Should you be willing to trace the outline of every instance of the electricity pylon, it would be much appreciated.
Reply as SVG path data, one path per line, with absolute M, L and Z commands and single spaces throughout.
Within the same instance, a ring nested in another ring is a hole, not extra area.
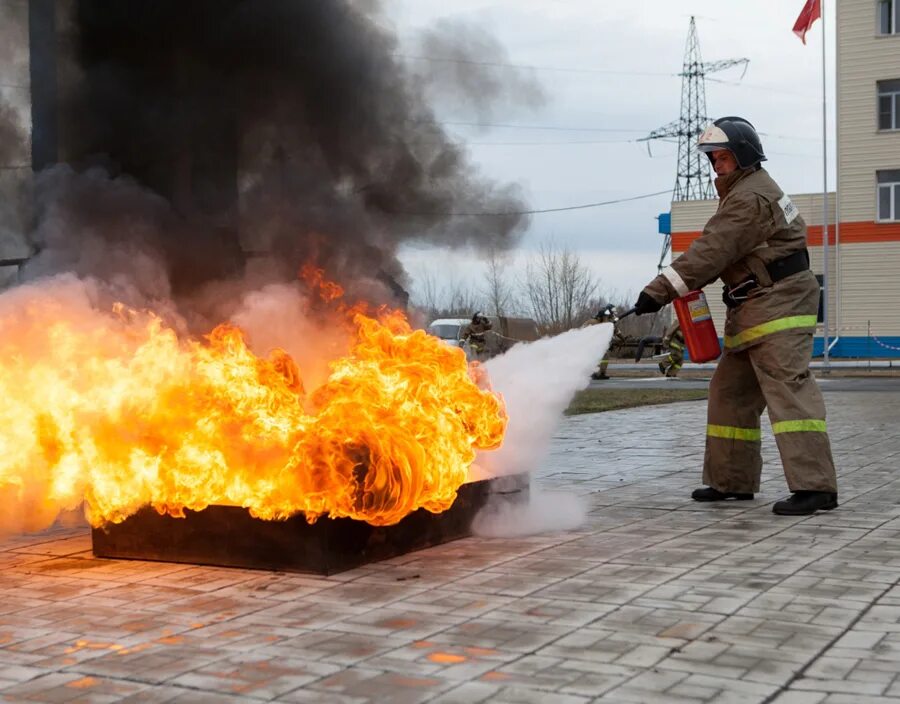
M 703 62 L 696 28 L 695 17 L 691 16 L 682 72 L 681 114 L 679 119 L 653 131 L 640 141 L 649 141 L 678 139 L 678 170 L 672 197 L 673 201 L 709 199 L 715 195 L 707 157 L 696 149 L 695 143 L 706 124 L 711 121 L 706 112 L 705 80 L 707 74 L 738 66 L 743 66 L 742 78 L 750 60 L 745 58 Z M 660 270 L 671 245 L 670 236 L 666 235 L 660 262 Z

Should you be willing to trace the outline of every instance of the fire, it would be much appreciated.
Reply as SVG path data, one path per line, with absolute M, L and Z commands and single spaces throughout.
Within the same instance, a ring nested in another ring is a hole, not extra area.
M 419 507 L 437 513 L 450 507 L 478 450 L 498 448 L 505 432 L 506 416 L 502 399 L 491 390 L 482 367 L 468 365 L 463 352 L 411 327 L 402 312 L 389 310 L 368 313 L 362 306 L 348 307 L 341 303 L 339 287 L 311 277 L 336 321 L 350 332 L 350 349 L 330 361 L 328 378 L 315 389 L 305 388 L 301 368 L 284 350 L 273 350 L 266 359 L 252 353 L 239 327 L 221 324 L 202 340 L 183 339 L 157 315 L 117 305 L 108 315 L 78 318 L 65 296 L 28 300 L 28 305 L 0 305 L 0 395 L 0 502 L 20 505 L 31 529 L 48 524 L 59 510 L 83 503 L 91 525 L 121 521 L 146 504 L 176 517 L 212 504 L 241 505 L 261 519 L 282 519 L 301 511 L 311 523 L 321 516 L 348 517 L 379 525 L 391 525 Z

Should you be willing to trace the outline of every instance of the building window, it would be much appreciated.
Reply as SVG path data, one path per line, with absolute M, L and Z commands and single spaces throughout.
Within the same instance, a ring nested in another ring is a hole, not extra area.
M 883 130 L 891 130 L 900 129 L 900 80 L 894 80 L 877 81 L 878 101 L 878 129 Z
M 882 221 L 900 221 L 900 169 L 877 171 L 877 220 Z
M 900 33 L 900 0 L 877 0 L 878 20 L 878 30 L 880 34 L 884 35 Z

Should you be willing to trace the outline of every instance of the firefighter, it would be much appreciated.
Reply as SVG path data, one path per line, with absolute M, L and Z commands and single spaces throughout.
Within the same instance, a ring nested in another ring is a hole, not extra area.
M 703 480 L 708 486 L 692 492 L 696 501 L 747 500 L 759 490 L 761 467 L 760 442 L 760 415 L 767 407 L 791 496 L 774 504 L 773 512 L 782 515 L 804 515 L 837 507 L 837 483 L 825 418 L 824 399 L 809 369 L 820 294 L 817 280 L 810 270 L 806 241 L 806 226 L 796 207 L 760 164 L 766 159 L 756 129 L 743 118 L 726 117 L 717 120 L 700 135 L 698 148 L 707 154 L 717 175 L 715 183 L 720 199 L 718 209 L 696 241 L 641 292 L 636 305 L 636 314 L 654 313 L 668 302 L 721 278 L 724 283 L 723 299 L 728 308 L 724 333 L 724 351 L 710 384 Z
M 486 341 L 485 334 L 492 329 L 492 324 L 488 318 L 480 312 L 476 312 L 473 316 L 471 322 L 465 326 L 461 332 L 460 337 L 461 342 L 468 343 L 474 355 L 478 356 L 484 353 L 486 348 Z
M 666 358 L 659 363 L 660 372 L 666 376 L 672 378 L 676 377 L 683 365 L 684 355 L 684 339 L 677 317 L 673 322 L 666 330 L 662 339 L 662 344 L 669 350 Z
M 599 363 L 597 371 L 591 373 L 591 378 L 595 380 L 606 380 L 610 378 L 607 374 L 609 362 L 609 352 L 625 343 L 626 338 L 615 326 L 618 321 L 614 306 L 609 304 L 594 316 L 584 323 L 583 327 L 599 323 L 612 323 L 614 326 L 613 336 L 606 352 Z

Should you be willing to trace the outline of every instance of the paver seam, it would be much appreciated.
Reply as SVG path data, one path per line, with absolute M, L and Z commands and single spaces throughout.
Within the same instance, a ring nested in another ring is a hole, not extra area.
M 819 658 L 860 621 L 871 609 L 880 600 L 895 586 L 900 583 L 898 579 L 882 591 L 874 600 L 864 607 L 851 623 L 842 632 L 837 635 L 809 660 L 806 665 L 794 675 L 774 693 L 764 700 L 760 704 L 771 704 L 775 697 L 784 691 L 795 681 L 800 678 L 815 662 Z M 810 565 L 818 562 L 825 557 L 829 557 L 846 548 L 865 539 L 891 519 L 887 519 L 877 526 L 868 529 L 860 536 L 848 542 L 826 555 L 800 566 L 793 572 L 785 576 L 766 590 L 767 592 L 788 580 Z M 782 530 L 770 534 L 748 544 L 742 545 L 719 555 L 707 562 L 698 565 L 692 569 L 700 569 L 733 552 L 747 548 L 781 534 L 790 529 L 813 518 L 815 514 L 784 526 Z M 882 490 L 895 480 L 891 480 L 860 494 L 856 498 L 860 497 L 872 492 Z M 620 684 L 616 689 L 623 687 L 642 673 L 638 673 L 631 678 Z M 659 584 L 659 587 L 679 578 L 674 577 Z M 723 521 L 717 522 L 695 530 L 704 530 Z M 746 511 L 734 512 L 734 515 L 743 515 Z M 659 663 L 654 667 L 664 666 L 664 660 Z M 612 614 L 627 603 L 623 604 L 612 611 Z
M 647 592 L 667 584 L 680 578 L 683 575 L 676 575 L 658 584 L 650 585 L 644 590 L 625 603 L 617 605 L 607 613 L 579 626 L 579 628 L 584 628 L 601 619 L 609 616 L 619 611 L 623 608 L 630 605 L 634 600 L 639 598 Z M 728 551 L 715 556 L 706 562 L 697 565 L 694 569 L 699 569 L 708 565 L 718 559 L 734 552 L 756 544 L 787 531 L 803 521 L 801 520 L 784 526 L 782 529 L 761 537 L 752 543 L 738 546 Z M 737 515 L 741 515 L 748 511 L 735 511 L 726 516 L 694 531 L 686 531 L 689 533 L 707 529 L 720 523 L 724 523 Z M 534 654 L 532 651 L 528 653 L 523 653 L 518 657 L 503 663 L 503 668 L 512 665 Z M 634 675 L 618 685 L 610 689 L 607 693 L 626 685 L 647 670 L 638 670 Z M 563 634 L 557 638 L 549 641 L 541 645 L 541 648 L 545 648 L 556 643 L 571 634 Z M 596 564 L 591 566 L 584 570 L 568 578 L 577 577 L 578 575 L 596 568 Z M 615 564 L 615 560 L 608 560 L 597 564 Z M 641 547 L 622 554 L 627 555 L 642 549 Z M 675 538 L 660 542 L 659 546 L 675 539 Z M 660 509 L 669 512 L 673 512 L 679 509 Z M 786 580 L 797 572 L 784 576 Z M 784 580 L 779 580 L 773 587 L 781 584 Z M 524 686 L 529 689 L 536 689 L 526 684 Z M 475 619 L 470 619 L 462 623 L 469 623 Z M 463 624 L 458 624 L 455 626 L 448 626 L 448 629 L 457 626 Z M 580 658 L 569 658 L 577 661 Z M 632 523 L 639 523 L 641 519 Z M 557 691 L 555 690 L 541 690 L 544 691 Z M 599 534 L 606 531 L 598 531 Z M 591 662 L 589 659 L 584 661 Z
M 868 604 L 864 606 L 853 620 L 839 633 L 810 658 L 810 660 L 776 691 L 759 704 L 771 704 L 777 696 L 788 690 L 791 684 L 804 676 L 810 667 L 829 650 L 834 646 L 836 642 L 854 628 L 857 623 L 892 589 L 900 583 L 900 577 L 886 587 Z M 883 525 L 893 519 L 888 519 L 878 525 L 868 529 L 860 536 L 848 542 L 831 552 L 803 565 L 771 586 L 767 592 L 798 574 L 802 570 L 820 561 L 826 557 L 831 557 L 843 550 L 869 537 Z M 869 493 L 883 490 L 887 486 L 895 481 L 894 479 L 860 494 L 856 498 L 864 496 Z M 810 516 L 791 525 L 797 525 L 809 520 L 815 516 Z M 663 660 L 658 666 L 664 666 Z M 749 546 L 741 546 L 740 550 Z M 755 541 L 751 546 L 761 541 Z
M 892 583 L 885 587 L 879 595 L 862 609 L 856 617 L 839 633 L 827 643 L 799 670 L 773 694 L 761 702 L 761 704 L 770 704 L 781 694 L 788 691 L 794 682 L 805 677 L 805 673 L 821 658 L 843 637 L 853 629 L 886 595 L 900 583 L 900 577 Z
M 779 535 L 812 518 L 812 516 L 799 520 L 786 525 L 782 528 L 759 538 L 751 543 L 738 546 L 723 553 L 717 555 L 706 562 L 699 564 L 693 569 L 699 569 L 707 566 L 713 562 L 732 553 L 752 546 Z M 571 542 L 575 542 L 584 538 L 586 536 L 580 535 L 569 540 L 558 543 L 552 546 L 541 546 L 537 547 L 532 551 L 524 553 L 495 564 L 488 568 L 483 568 L 472 573 L 478 574 L 491 569 L 496 569 L 508 563 L 514 562 L 525 557 L 532 556 L 544 551 L 553 549 Z M 677 575 L 658 584 L 650 585 L 639 594 L 637 594 L 627 602 L 615 606 L 611 611 L 588 622 L 578 627 L 583 628 L 589 626 L 599 620 L 619 611 L 624 607 L 629 606 L 634 600 L 639 598 L 649 591 L 665 585 L 680 578 L 682 575 Z M 682 535 L 708 529 L 731 521 L 737 516 L 742 516 L 753 511 L 757 510 L 760 506 L 754 506 L 754 507 L 742 510 L 731 510 L 720 518 L 699 528 L 692 530 L 685 531 Z M 596 568 L 598 565 L 609 564 L 616 564 L 616 559 L 625 555 L 630 555 L 637 552 L 645 548 L 637 547 L 633 549 L 625 552 L 615 558 L 590 565 L 580 572 L 559 579 L 542 587 L 542 589 L 565 580 L 577 577 Z M 644 519 L 642 518 L 610 528 L 593 531 L 590 535 L 597 535 L 632 525 L 640 524 Z M 841 546 L 838 550 L 845 548 L 852 544 L 869 536 L 869 534 L 891 519 L 887 519 L 875 527 L 869 529 L 861 536 Z M 813 562 L 799 567 L 793 572 L 784 576 L 785 577 L 772 585 L 771 589 L 781 584 L 788 579 L 794 576 L 809 564 L 812 564 L 819 560 L 814 560 Z M 446 631 L 477 620 L 479 617 L 474 617 L 458 624 L 448 624 L 447 628 L 436 632 L 435 635 L 442 633 Z M 509 661 L 502 663 L 504 667 L 514 664 L 529 656 L 534 655 L 533 651 L 528 653 L 523 653 L 517 657 Z M 653 510 L 657 510 L 662 514 L 669 514 L 686 510 L 681 508 L 659 508 Z M 564 634 L 541 645 L 541 649 L 550 646 L 569 635 L 570 634 Z M 664 545 L 670 541 L 677 540 L 680 536 L 674 536 L 674 537 L 664 540 L 654 545 L 654 547 Z M 640 670 L 633 676 L 616 687 L 616 689 L 627 684 L 630 681 L 641 674 Z M 685 470 L 675 470 L 667 473 L 663 476 L 677 475 Z M 468 589 L 462 588 L 456 590 L 462 593 L 479 593 L 474 589 L 470 592 Z M 882 489 L 886 485 L 882 485 L 869 491 L 876 491 Z M 454 580 L 446 584 L 450 585 L 455 584 L 458 580 Z M 698 509 L 693 512 L 700 513 L 704 512 Z M 640 482 L 635 481 L 629 484 L 639 484 Z M 365 662 L 372 658 L 368 658 L 359 662 Z M 529 689 L 537 689 L 526 685 L 524 685 Z M 525 598 L 527 595 L 515 598 Z M 542 691 L 556 691 L 554 690 L 539 690 Z M 314 682 L 309 685 L 310 687 L 316 683 Z M 766 506 L 770 504 L 762 504 L 761 506 Z M 400 598 L 396 601 L 401 601 L 404 599 Z M 806 666 L 807 667 L 812 664 L 812 661 Z M 440 695 L 436 693 L 435 698 Z M 828 555 L 834 554 L 834 551 Z M 465 578 L 461 576 L 460 580 Z M 864 492 L 861 496 L 868 492 Z
M 536 545 L 533 550 L 527 550 L 500 562 L 495 563 L 488 567 L 473 571 L 472 574 L 477 574 L 489 570 L 501 568 L 509 563 L 538 554 L 544 551 L 552 549 L 558 546 L 583 539 L 587 536 L 594 535 L 601 535 L 610 531 L 637 525 L 648 519 L 646 518 L 640 518 L 629 522 L 620 524 L 614 527 L 595 530 L 590 533 L 574 536 L 570 539 L 556 544 L 552 546 L 542 545 Z M 655 544 L 661 546 L 684 535 L 703 530 L 707 530 L 716 526 L 733 520 L 768 504 L 762 504 L 742 511 L 729 511 L 718 519 L 701 527 L 685 531 L 678 536 L 673 537 Z M 866 529 L 864 534 L 858 538 L 852 540 L 833 551 L 807 564 L 800 567 L 792 573 L 770 587 L 770 589 L 781 584 L 786 580 L 794 576 L 808 565 L 833 555 L 859 541 L 868 537 L 875 531 L 879 529 L 887 522 L 894 519 L 887 519 L 874 527 Z M 778 535 L 787 530 L 804 522 L 804 520 L 793 522 L 786 526 L 782 529 L 761 537 L 757 540 L 751 543 L 737 547 L 717 555 L 709 561 L 701 564 L 695 568 L 698 569 L 706 566 L 710 563 L 743 548 L 751 546 Z M 825 650 L 833 646 L 836 641 L 845 633 L 849 631 L 871 610 L 872 606 L 876 605 L 883 599 L 885 592 L 892 587 L 889 587 L 880 593 L 877 598 L 864 609 L 845 630 L 844 633 L 838 635 L 832 642 L 825 646 Z M 641 547 L 636 547 L 623 553 L 615 558 L 596 563 L 569 577 L 577 577 L 585 572 L 595 568 L 599 565 L 608 564 L 615 564 L 621 556 L 634 554 L 645 548 Z M 773 697 L 777 695 L 803 674 L 816 660 L 822 656 L 823 651 L 813 657 L 813 659 L 804 666 L 802 670 L 793 677 L 787 684 L 782 686 L 782 689 L 775 693 Z M 662 516 L 670 514 L 675 511 L 682 511 L 687 510 L 684 508 L 653 508 Z M 642 595 L 637 595 L 624 604 L 618 605 L 608 613 L 614 613 L 623 607 L 633 603 L 634 599 L 638 599 Z M 666 580 L 659 584 L 651 585 L 648 590 L 667 584 L 677 579 L 683 575 L 678 575 Z M 679 470 L 674 470 L 658 476 L 659 479 L 679 474 L 685 471 L 683 468 Z M 334 585 L 355 583 L 366 575 L 361 575 L 352 579 L 334 583 Z M 200 591 L 197 593 L 210 594 L 214 594 L 222 589 L 230 588 L 234 585 L 223 585 L 222 587 L 209 591 Z M 41 560 L 42 563 L 51 560 L 65 558 L 66 554 L 57 556 L 47 556 L 47 560 Z M 504 664 L 512 664 L 533 653 L 524 653 L 517 658 Z M 538 686 L 536 687 L 526 687 L 531 690 L 542 691 L 555 691 L 549 690 L 544 686 Z M 73 579 L 80 579 L 80 576 L 70 575 L 59 575 L 60 578 Z M 395 600 L 392 600 L 386 603 L 385 606 L 391 605 L 403 600 L 404 597 L 399 597 Z M 324 678 L 321 678 L 299 688 L 301 689 L 312 686 Z M 639 481 L 635 481 L 625 484 L 619 486 L 634 486 L 642 483 Z M 541 646 L 544 647 L 558 641 L 559 637 Z M 447 629 L 438 632 L 442 632 L 461 624 L 448 624 Z M 267 600 L 261 599 L 261 608 L 265 608 Z M 583 627 L 589 625 L 601 617 L 597 618 L 579 627 Z M 870 491 L 876 491 L 887 485 L 883 484 L 880 487 L 871 489 Z M 114 678 L 110 677 L 109 680 L 121 679 L 129 682 L 128 678 Z M 467 623 L 477 619 L 474 617 L 460 623 Z M 457 591 L 466 593 L 465 589 L 453 588 Z M 860 467 L 848 473 L 852 473 L 864 469 Z M 368 610 L 372 611 L 383 607 L 379 606 Z M 329 589 L 329 586 L 322 586 L 321 590 Z M 870 492 L 864 492 L 858 496 L 863 496 Z M 694 510 L 698 513 L 704 513 L 699 509 Z M 182 685 L 178 685 L 183 687 L 193 689 L 193 688 Z M 451 585 L 456 582 L 448 582 L 447 585 Z M 524 595 L 515 599 L 523 598 L 528 595 Z M 868 466 L 877 463 L 867 463 Z M 645 589 L 641 594 L 647 593 Z M 621 505 L 627 509 L 627 505 Z M 225 622 L 232 620 L 228 618 Z M 601 492 L 591 492 L 596 494 Z M 245 612 L 242 616 L 247 616 Z M 224 657 L 229 657 L 227 653 Z M 437 694 L 434 696 L 441 696 Z
M 471 573 L 478 574 L 487 571 L 529 556 L 534 555 L 543 551 L 552 549 L 565 544 L 583 539 L 585 536 L 581 535 L 556 544 L 550 547 L 544 546 L 538 546 L 533 551 L 529 551 L 495 564 L 488 568 L 484 568 Z M 678 578 L 682 575 L 674 576 L 670 579 L 658 584 L 650 585 L 624 604 L 615 605 L 612 610 L 578 627 L 581 628 L 586 627 L 600 619 L 608 616 L 631 604 L 634 599 L 640 598 L 643 594 L 666 584 Z M 589 565 L 583 570 L 567 577 L 563 577 L 541 587 L 544 588 L 551 586 L 567 579 L 573 578 L 595 569 L 598 565 L 607 564 L 615 564 L 614 560 L 607 560 L 599 563 Z M 701 529 L 705 529 L 727 521 L 731 519 L 736 515 L 740 515 L 748 511 L 734 511 L 706 525 Z M 447 631 L 464 625 L 468 623 L 476 622 L 481 616 L 477 616 L 455 624 L 448 624 L 447 627 L 432 634 L 432 635 L 439 635 Z M 639 524 L 643 519 L 638 519 L 628 523 L 622 524 L 612 528 L 595 531 L 591 535 L 599 534 L 631 525 Z M 514 664 L 529 656 L 533 656 L 535 652 L 527 652 L 501 664 L 504 667 L 509 666 Z M 549 646 L 568 636 L 570 634 L 563 634 L 558 637 L 542 644 L 541 648 Z M 786 530 L 797 523 L 792 523 L 781 530 L 762 537 L 758 540 L 765 540 Z M 533 687 L 526 684 L 521 686 L 523 686 L 530 690 L 534 690 L 548 692 L 556 692 L 556 690 L 548 689 L 541 687 Z M 457 588 L 455 591 L 462 593 L 467 593 L 480 594 L 476 589 Z M 697 566 L 702 567 L 725 555 L 728 554 L 734 550 L 718 555 L 707 562 Z M 313 687 L 320 682 L 329 676 L 324 676 L 318 680 L 309 683 L 304 687 Z M 378 657 L 377 654 L 353 664 L 360 665 Z M 672 513 L 680 509 L 657 509 L 662 513 Z M 404 597 L 400 597 L 384 606 L 388 606 L 400 601 L 403 601 Z M 640 550 L 642 548 L 633 549 L 622 554 L 627 555 Z M 425 701 L 429 701 L 442 695 L 443 693 L 436 693 L 435 696 Z M 658 543 L 663 544 L 677 538 L 672 538 Z M 446 585 L 454 585 L 458 580 L 453 580 Z M 742 545 L 733 549 L 737 550 L 747 546 Z M 351 580 L 346 583 L 351 583 L 357 580 Z M 684 533 L 696 532 L 688 530 Z M 528 597 L 524 595 L 516 599 Z M 460 577 L 459 580 L 464 579 L 467 577 Z M 591 662 L 589 659 L 584 661 Z

